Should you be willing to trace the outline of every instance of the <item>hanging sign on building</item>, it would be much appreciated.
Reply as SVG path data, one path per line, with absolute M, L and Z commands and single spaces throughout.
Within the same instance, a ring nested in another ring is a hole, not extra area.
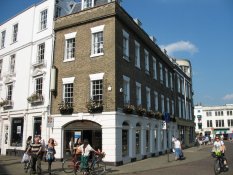
M 47 127 L 53 127 L 54 126 L 54 122 L 53 117 L 49 116 L 48 115 L 47 122 Z

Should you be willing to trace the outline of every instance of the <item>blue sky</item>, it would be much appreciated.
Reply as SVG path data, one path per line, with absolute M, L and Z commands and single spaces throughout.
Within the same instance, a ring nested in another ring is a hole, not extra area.
M 175 58 L 180 58 L 189 59 L 192 64 L 193 78 L 194 104 L 201 103 L 204 105 L 222 105 L 230 103 L 233 103 L 233 0 L 123 0 L 122 3 L 123 8 L 134 18 L 138 18 L 142 23 L 142 27 L 148 34 L 156 37 L 158 45 L 162 48 L 166 48 L 169 55 Z M 0 23 L 1 23 L 33 4 L 41 0 L 5 0 L 0 3 Z

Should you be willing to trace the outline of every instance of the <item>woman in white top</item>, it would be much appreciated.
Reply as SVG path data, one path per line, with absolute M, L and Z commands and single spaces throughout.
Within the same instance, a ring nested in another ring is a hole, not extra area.
M 85 174 L 88 170 L 88 164 L 90 152 L 92 152 L 92 151 L 96 153 L 97 154 L 99 154 L 99 152 L 95 151 L 90 145 L 87 139 L 84 139 L 84 141 L 82 145 L 78 148 L 81 152 L 81 170 L 84 171 Z
M 178 160 L 181 154 L 181 143 L 178 138 L 174 140 L 176 141 L 174 143 L 175 155 L 175 160 Z

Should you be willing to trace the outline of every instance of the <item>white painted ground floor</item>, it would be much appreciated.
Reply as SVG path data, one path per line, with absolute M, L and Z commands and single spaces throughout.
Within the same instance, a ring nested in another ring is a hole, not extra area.
M 137 115 L 130 115 L 120 112 L 105 112 L 97 114 L 81 113 L 69 115 L 55 115 L 48 117 L 46 111 L 42 112 L 31 111 L 31 113 L 24 113 L 2 115 L 1 126 L 2 130 L 1 135 L 1 154 L 3 155 L 10 154 L 11 151 L 18 150 L 24 151 L 25 143 L 28 136 L 41 135 L 45 142 L 51 137 L 55 139 L 57 143 L 56 150 L 56 159 L 62 159 L 70 155 L 69 143 L 72 137 L 75 141 L 79 136 L 82 140 L 87 138 L 94 149 L 98 148 L 106 153 L 105 161 L 114 165 L 120 165 L 134 161 L 140 160 L 145 158 L 162 154 L 171 148 L 171 141 L 172 135 L 179 137 L 186 143 L 190 144 L 193 139 L 190 131 L 194 130 L 188 126 L 183 126 L 179 125 L 175 122 L 169 122 L 167 130 L 163 130 L 163 121 L 146 117 L 142 117 Z

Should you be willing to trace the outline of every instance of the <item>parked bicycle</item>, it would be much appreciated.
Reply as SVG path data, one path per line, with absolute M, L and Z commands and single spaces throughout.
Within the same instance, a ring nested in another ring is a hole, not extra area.
M 62 170 L 66 173 L 74 173 L 76 175 L 80 172 L 80 162 L 74 154 L 73 157 L 68 159 L 65 159 L 62 163 Z
M 225 172 L 229 170 L 228 169 L 224 164 L 224 158 L 221 151 L 217 152 L 213 152 L 212 155 L 212 156 L 217 159 L 215 160 L 214 165 L 214 169 L 215 175 L 217 175 L 221 173 L 221 172 Z
M 73 157 L 69 159 L 65 159 L 62 163 L 62 168 L 65 173 L 73 173 L 75 175 L 82 174 L 82 173 L 86 174 L 95 175 L 101 175 L 105 173 L 106 173 L 106 166 L 105 161 L 104 163 L 102 159 L 105 157 L 105 153 L 102 153 L 98 154 L 93 154 L 93 158 L 89 161 L 88 166 L 89 166 L 87 170 L 81 170 L 80 165 L 81 165 L 81 161 L 79 160 L 74 156 Z
M 101 175 L 106 173 L 106 165 L 104 161 L 102 160 L 105 156 L 105 153 L 103 152 L 99 154 L 94 154 L 92 159 L 89 164 L 89 168 L 87 174 L 96 175 Z

